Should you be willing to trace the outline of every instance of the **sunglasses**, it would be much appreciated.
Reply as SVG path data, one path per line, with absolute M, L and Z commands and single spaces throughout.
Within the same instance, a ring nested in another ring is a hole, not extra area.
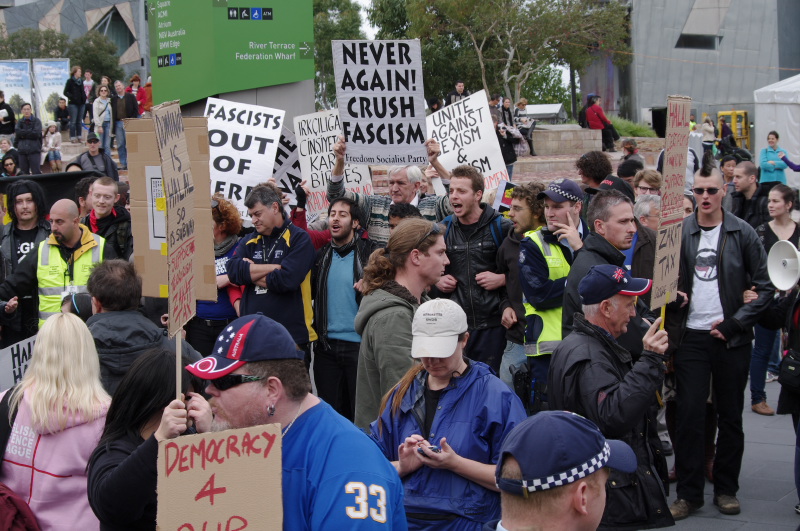
M 99 143 L 99 140 L 95 139 L 91 140 L 88 140 L 89 145 L 90 144 Z
M 710 195 L 716 195 L 720 190 L 720 188 L 715 187 L 711 187 L 709 188 L 693 188 L 692 190 L 694 194 L 695 195 L 700 196 L 705 195 L 703 194 L 707 192 Z
M 436 234 L 440 234 L 441 230 L 438 223 L 433 223 L 432 228 L 418 241 L 412 249 L 418 249 L 421 244 L 430 236 Z
M 13 167 L 15 164 L 12 162 L 8 163 L 6 163 L 2 166 L 7 167 Z
M 209 381 L 215 386 L 214 387 L 221 391 L 227 390 L 242 384 L 252 382 L 263 380 L 264 378 L 259 376 L 236 374 L 231 374 L 215 379 Z

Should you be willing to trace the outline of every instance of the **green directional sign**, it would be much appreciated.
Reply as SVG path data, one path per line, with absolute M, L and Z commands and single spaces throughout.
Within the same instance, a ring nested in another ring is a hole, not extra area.
M 282 84 L 314 78 L 313 31 L 313 0 L 298 0 L 291 2 L 271 0 L 149 0 L 147 6 L 150 37 L 150 63 L 153 82 L 154 104 L 179 99 L 183 104 L 221 93 Z

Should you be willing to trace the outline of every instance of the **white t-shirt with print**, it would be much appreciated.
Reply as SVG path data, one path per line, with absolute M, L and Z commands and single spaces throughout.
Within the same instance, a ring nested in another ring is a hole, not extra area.
M 711 330 L 713 323 L 724 319 L 719 290 L 719 272 L 717 251 L 721 229 L 721 225 L 709 230 L 701 230 L 701 236 L 695 260 L 694 274 L 687 326 L 688 328 L 694 330 Z

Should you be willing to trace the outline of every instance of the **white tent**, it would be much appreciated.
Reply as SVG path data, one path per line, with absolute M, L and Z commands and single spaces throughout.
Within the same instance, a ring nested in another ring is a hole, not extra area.
M 800 163 L 800 74 L 754 91 L 755 111 L 755 129 L 752 133 L 755 137 L 753 156 L 757 165 L 761 150 L 767 146 L 766 138 L 768 133 L 773 130 L 779 133 L 779 147 L 786 152 L 789 159 L 796 163 Z M 800 188 L 800 174 L 787 169 L 786 173 L 788 184 L 795 188 Z

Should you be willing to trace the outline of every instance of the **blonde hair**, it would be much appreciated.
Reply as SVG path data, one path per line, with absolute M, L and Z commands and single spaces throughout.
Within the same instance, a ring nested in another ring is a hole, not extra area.
M 21 382 L 11 393 L 9 405 L 9 420 L 24 396 L 30 408 L 33 427 L 38 433 L 52 433 L 65 430 L 69 421 L 81 420 L 88 421 L 104 415 L 111 399 L 101 385 L 99 359 L 91 333 L 81 319 L 72 314 L 59 313 L 48 318 L 37 335 L 30 364 Z
M 662 176 L 658 171 L 650 169 L 639 170 L 634 176 L 633 183 L 634 188 L 638 187 L 643 180 L 649 187 L 656 188 L 660 190 L 663 185 L 663 180 Z

